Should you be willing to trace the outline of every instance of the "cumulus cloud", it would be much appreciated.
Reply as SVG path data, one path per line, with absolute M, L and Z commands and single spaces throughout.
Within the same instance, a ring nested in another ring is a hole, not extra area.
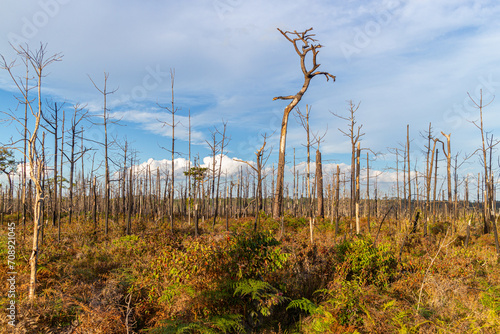
M 160 173 L 160 177 L 164 178 L 167 174 L 170 175 L 172 170 L 171 164 L 172 160 L 165 159 L 161 160 L 156 160 L 151 158 L 146 161 L 132 167 L 134 172 L 138 175 L 145 175 L 146 172 L 150 171 L 155 177 L 158 170 Z M 230 176 L 238 174 L 242 165 L 246 173 L 246 164 L 235 160 L 227 155 L 222 155 L 221 175 L 226 176 Z M 189 160 L 184 158 L 176 158 L 174 161 L 174 174 L 176 178 L 185 177 L 184 172 L 188 170 Z M 208 156 L 201 159 L 201 163 L 197 164 L 200 168 L 208 168 L 209 172 L 213 170 L 213 157 Z M 217 155 L 215 158 L 215 167 L 216 173 L 219 169 L 221 159 L 221 155 Z M 194 162 L 191 162 L 190 166 L 193 167 L 195 166 Z

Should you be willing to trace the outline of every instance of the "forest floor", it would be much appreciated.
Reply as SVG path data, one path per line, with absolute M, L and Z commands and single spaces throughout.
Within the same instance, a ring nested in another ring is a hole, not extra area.
M 466 247 L 466 224 L 460 221 L 453 227 L 447 222 L 432 223 L 425 238 L 421 225 L 413 235 L 408 221 L 385 221 L 377 241 L 375 224 L 367 233 L 366 220 L 362 221 L 363 233 L 358 236 L 345 232 L 350 223 L 342 220 L 339 235 L 335 235 L 334 226 L 327 220 L 319 220 L 314 229 L 314 244 L 310 240 L 309 220 L 286 217 L 284 235 L 278 222 L 263 215 L 258 234 L 253 232 L 253 217 L 229 220 L 229 232 L 223 220 L 213 226 L 211 221 L 200 223 L 200 237 L 194 237 L 194 229 L 185 222 L 175 221 L 175 232 L 171 234 L 168 220 L 133 222 L 133 235 L 125 236 L 123 227 L 110 222 L 111 232 L 105 237 L 101 230 L 95 235 L 91 222 L 75 222 L 71 227 L 64 224 L 61 241 L 57 242 L 57 228 L 46 226 L 38 263 L 38 282 L 35 302 L 28 302 L 30 240 L 28 227 L 23 241 L 21 225 L 17 227 L 16 262 L 16 327 L 8 326 L 7 309 L 8 305 L 7 222 L 15 217 L 6 216 L 1 230 L 0 249 L 0 331 L 7 333 L 318 333 L 500 333 L 500 270 L 492 234 L 481 235 L 481 226 L 472 226 L 470 239 Z

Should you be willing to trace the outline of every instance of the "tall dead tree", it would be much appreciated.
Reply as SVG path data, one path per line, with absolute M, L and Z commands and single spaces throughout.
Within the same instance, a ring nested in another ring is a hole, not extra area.
M 220 152 L 220 141 L 218 141 L 218 130 L 215 126 L 214 128 L 210 130 L 211 136 L 211 141 L 205 140 L 211 151 L 212 162 L 211 167 L 211 181 L 209 185 L 209 189 L 211 196 L 211 204 L 215 209 L 215 195 L 216 197 L 215 190 L 216 181 L 217 167 L 217 157 Z M 210 206 L 210 211 L 212 209 Z M 210 196 L 209 199 L 210 201 Z
M 61 147 L 60 152 L 61 150 L 60 159 L 60 166 L 59 189 L 59 197 L 58 195 L 59 200 L 57 216 L 58 239 L 58 242 L 62 241 L 61 240 L 61 213 L 63 201 L 62 191 L 63 189 L 63 182 L 66 180 L 63 178 L 64 154 L 64 135 L 61 135 Z M 61 134 L 64 134 L 65 130 L 65 112 L 63 108 L 62 112 L 63 112 L 62 116 L 61 129 Z
M 43 118 L 48 125 L 43 127 L 48 131 L 54 135 L 54 167 L 53 174 L 54 172 L 53 180 L 54 200 L 54 204 L 52 207 L 52 213 L 53 227 L 57 224 L 58 213 L 60 209 L 58 206 L 58 180 L 58 153 L 59 131 L 58 133 L 59 118 L 58 114 L 61 108 L 64 104 L 58 106 L 56 102 L 54 102 L 53 106 L 49 105 L 48 107 L 52 112 L 50 116 L 42 114 Z
M 188 164 L 187 168 L 188 167 L 187 171 L 190 171 L 191 167 L 191 121 L 190 108 L 188 111 Z M 192 197 L 191 180 L 191 175 L 187 174 L 188 192 L 189 199 L 188 204 L 188 224 L 191 225 L 191 201 Z
M 322 218 L 324 217 L 324 209 L 323 186 L 323 179 L 322 164 L 321 153 L 319 149 L 316 152 L 316 172 L 315 177 L 316 181 L 317 201 L 317 209 L 316 216 L 318 216 Z
M 117 142 L 118 147 L 123 153 L 123 164 L 122 171 L 120 177 L 121 188 L 122 192 L 121 197 L 121 210 L 124 215 L 124 220 L 126 220 L 126 212 L 128 207 L 127 202 L 127 186 L 126 182 L 129 173 L 127 165 L 129 156 L 128 157 L 129 151 L 129 144 L 126 136 L 123 141 L 123 143 Z M 132 168 L 132 166 L 129 167 Z
M 26 60 L 35 73 L 37 96 L 36 101 L 37 105 L 33 107 L 32 102 L 28 97 L 27 90 L 23 89 L 22 79 L 18 79 L 13 72 L 15 64 L 15 60 L 9 63 L 1 56 L 0 68 L 6 70 L 15 85 L 23 96 L 24 102 L 31 113 L 33 120 L 33 126 L 31 130 L 25 129 L 29 136 L 27 143 L 27 152 L 27 158 L 29 165 L 29 170 L 30 178 L 35 188 L 35 200 L 33 204 L 33 236 L 32 251 L 29 259 L 30 271 L 29 292 L 28 297 L 31 302 L 35 299 L 36 285 L 37 264 L 39 252 L 39 238 L 43 222 L 42 217 L 42 210 L 44 198 L 44 190 L 42 184 L 43 174 L 46 169 L 40 151 L 39 131 L 42 119 L 42 80 L 45 68 L 52 63 L 61 60 L 62 56 L 58 53 L 46 58 L 46 45 L 41 44 L 39 48 L 32 52 L 27 46 L 13 47 L 18 56 Z M 22 125 L 24 125 L 16 115 L 11 114 L 12 119 Z
M 483 105 L 483 100 L 482 89 L 480 93 L 479 101 L 474 100 L 468 92 L 469 97 L 479 111 L 479 119 L 474 121 L 470 121 L 474 126 L 480 130 L 482 146 L 473 153 L 479 152 L 481 155 L 480 159 L 484 169 L 484 182 L 485 188 L 484 192 L 485 194 L 483 203 L 484 209 L 483 213 L 484 215 L 484 234 L 489 233 L 491 229 L 491 224 L 493 220 L 492 214 L 493 200 L 493 176 L 491 172 L 491 168 L 488 168 L 488 151 L 490 151 L 490 161 L 491 159 L 491 151 L 494 146 L 498 145 L 499 141 L 488 143 L 487 139 L 487 135 L 484 130 L 483 119 L 483 108 L 487 107 L 493 100 Z M 495 232 L 496 234 L 496 227 Z
M 169 206 L 170 208 L 170 226 L 172 233 L 174 228 L 174 197 L 175 193 L 174 191 L 175 181 L 174 183 L 175 177 L 175 128 L 179 122 L 175 123 L 175 115 L 179 108 L 175 107 L 174 96 L 174 87 L 175 73 L 175 69 L 170 69 L 171 83 L 171 103 L 170 107 L 159 107 L 166 109 L 171 115 L 172 119 L 171 123 L 163 122 L 164 126 L 166 125 L 170 126 L 172 130 L 171 141 L 171 148 L 170 150 L 163 148 L 167 151 L 171 153 L 171 180 L 170 187 L 171 185 Z
M 24 115 L 23 124 L 24 122 L 23 131 L 23 156 L 22 179 L 22 195 L 23 217 L 23 232 L 26 226 L 27 212 L 26 194 L 27 190 L 26 188 L 27 180 L 27 161 L 28 127 L 28 101 L 30 101 L 29 96 L 30 87 L 29 83 L 30 77 L 29 72 L 30 66 L 29 57 L 25 56 L 23 59 L 26 70 L 26 74 L 25 75 L 22 90 L 23 88 L 24 93 L 22 97 L 19 101 L 24 105 Z M 23 233 L 23 240 L 24 238 L 24 231 Z
M 84 154 L 89 150 L 84 148 L 82 151 L 77 151 L 76 144 L 77 146 L 77 139 L 83 135 L 81 129 L 77 126 L 88 116 L 88 111 L 84 110 L 85 106 L 77 104 L 73 106 L 74 112 L 72 117 L 70 126 L 69 131 L 69 141 L 70 153 L 69 155 L 65 154 L 65 156 L 70 165 L 69 186 L 69 208 L 68 223 L 71 228 L 73 209 L 74 185 L 74 177 L 75 165 L 78 160 L 82 158 Z
M 410 136 L 409 123 L 407 126 L 407 146 L 406 144 L 407 152 L 407 157 L 408 177 L 408 214 L 410 218 L 412 215 L 412 202 L 411 181 L 411 163 L 410 156 Z
M 437 179 L 438 173 L 437 175 L 438 165 L 438 159 L 439 151 L 436 147 L 435 158 L 435 162 L 434 169 L 435 167 L 434 178 L 433 198 L 433 223 L 437 222 L 436 221 L 436 217 L 437 213 L 436 214 L 437 198 Z M 425 233 L 427 232 L 427 228 L 426 227 Z M 432 170 L 431 173 L 432 175 Z
M 432 187 L 431 184 L 434 164 L 436 151 L 436 143 L 440 140 L 437 138 L 432 138 L 431 125 L 429 124 L 428 140 L 427 153 L 426 176 L 425 175 L 426 187 L 426 217 L 424 225 L 424 235 L 427 235 L 427 227 L 428 225 L 431 206 L 431 191 Z M 431 146 L 431 141 L 433 142 L 432 147 Z
M 299 108 L 297 106 L 297 113 L 298 119 L 300 123 L 306 132 L 306 146 L 307 154 L 306 169 L 307 167 L 306 174 L 306 179 L 307 183 L 306 185 L 306 189 L 308 204 L 307 208 L 308 216 L 311 217 L 313 213 L 312 206 L 311 185 L 310 180 L 311 176 L 310 165 L 310 149 L 311 145 L 310 136 L 309 115 L 310 111 L 310 107 L 306 104 L 306 111 L 305 115 L 301 113 Z
M 109 121 L 109 110 L 107 107 L 107 96 L 117 91 L 117 89 L 110 91 L 107 90 L 107 82 L 109 75 L 109 73 L 104 72 L 104 82 L 103 89 L 100 89 L 90 77 L 89 78 L 93 84 L 96 89 L 102 94 L 103 98 L 103 114 L 102 116 L 103 120 L 102 124 L 104 128 L 104 147 L 105 157 L 104 161 L 105 167 L 105 192 L 104 196 L 105 222 L 105 235 L 109 234 L 108 233 L 109 226 L 109 212 L 110 190 L 110 183 L 109 160 L 108 152 L 109 148 L 108 137 L 108 133 L 107 129 Z
M 254 226 L 254 230 L 257 231 L 259 225 L 260 219 L 260 212 L 262 209 L 262 182 L 265 176 L 262 175 L 262 171 L 266 164 L 272 151 L 264 158 L 265 149 L 267 137 L 267 134 L 263 134 L 263 143 L 260 149 L 255 152 L 256 158 L 256 164 L 255 166 L 250 162 L 237 159 L 233 159 L 233 160 L 245 163 L 252 169 L 256 172 L 257 176 L 256 178 L 257 182 L 256 198 L 257 202 L 257 212 L 255 221 Z
M 348 121 L 348 129 L 349 130 L 345 131 L 339 128 L 338 130 L 345 136 L 349 138 L 351 143 L 351 165 L 350 170 L 351 174 L 350 193 L 351 191 L 350 204 L 350 214 L 351 218 L 355 218 L 355 209 L 356 187 L 356 147 L 361 137 L 365 134 L 361 133 L 362 125 L 356 127 L 357 122 L 356 119 L 355 114 L 359 108 L 360 104 L 355 105 L 351 99 L 349 102 L 349 116 L 347 117 L 341 116 L 337 114 L 333 113 L 332 114 L 337 117 L 344 120 Z
M 396 191 L 397 203 L 397 207 L 395 211 L 396 213 L 396 218 L 398 214 L 400 211 L 401 213 L 401 199 L 400 194 L 399 175 L 399 158 L 400 154 L 398 148 L 388 148 L 389 152 L 394 153 L 396 157 Z
M 230 140 L 230 138 L 226 137 L 226 132 L 227 124 L 228 123 L 223 121 L 223 130 L 221 131 L 217 129 L 216 128 L 217 133 L 221 136 L 220 145 L 220 155 L 218 171 L 217 180 L 216 194 L 215 203 L 215 208 L 213 222 L 213 227 L 215 227 L 216 220 L 218 215 L 219 205 L 219 193 L 220 181 L 222 169 L 222 160 L 224 156 L 224 150 L 228 144 Z
M 294 95 L 273 97 L 273 100 L 291 100 L 284 110 L 281 128 L 278 168 L 275 195 L 274 193 L 273 214 L 274 219 L 279 219 L 282 213 L 283 209 L 284 174 L 285 168 L 285 154 L 287 127 L 289 114 L 300 101 L 307 90 L 312 78 L 318 75 L 324 75 L 328 81 L 331 77 L 335 82 L 335 76 L 327 72 L 317 71 L 320 65 L 317 62 L 317 55 L 322 45 L 316 44 L 317 40 L 313 38 L 315 35 L 311 33 L 312 27 L 302 32 L 292 31 L 283 31 L 278 28 L 280 32 L 288 41 L 292 43 L 296 52 L 299 56 L 301 69 L 304 76 L 304 82 L 302 88 Z M 310 69 L 307 69 L 306 62 L 306 55 L 312 51 L 312 63 Z
M 340 167 L 341 166 L 337 165 L 336 176 L 335 181 L 336 179 L 335 194 L 335 204 L 336 202 L 335 209 L 335 236 L 337 236 L 339 232 L 339 218 L 340 194 Z
M 371 231 L 370 219 L 371 214 L 370 197 L 370 182 L 369 163 L 369 154 L 367 151 L 366 155 L 366 159 L 367 165 L 366 169 L 367 175 L 367 183 L 366 190 L 367 196 L 366 200 L 367 206 L 367 224 L 369 234 Z
M 361 233 L 360 220 L 359 214 L 360 196 L 360 155 L 361 151 L 360 147 L 360 143 L 358 140 L 357 144 L 356 157 L 356 178 L 355 183 L 356 181 L 355 200 L 355 204 L 356 226 L 356 234 L 360 234 Z
M 447 209 L 447 215 L 450 220 L 452 216 L 451 211 L 452 213 L 452 193 L 451 170 L 451 132 L 450 134 L 446 134 L 443 132 L 440 133 L 446 138 L 447 141 L 446 148 L 444 142 L 442 143 L 443 147 L 443 152 L 446 158 L 447 164 L 447 202 L 448 200 Z

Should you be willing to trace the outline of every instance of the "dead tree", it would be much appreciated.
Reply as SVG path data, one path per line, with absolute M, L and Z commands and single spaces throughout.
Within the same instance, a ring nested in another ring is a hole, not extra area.
M 186 170 L 190 171 L 191 167 L 191 119 L 190 110 L 188 110 L 188 169 Z M 191 225 L 191 201 L 192 197 L 191 180 L 191 176 L 190 174 L 186 175 L 188 186 L 188 194 L 189 198 L 188 205 L 188 225 Z
M 319 149 L 316 152 L 316 172 L 315 177 L 316 181 L 317 201 L 317 209 L 316 216 L 318 216 L 322 218 L 324 217 L 324 209 L 323 186 L 323 179 L 322 164 L 321 153 Z
M 60 110 L 64 103 L 59 107 L 55 101 L 53 106 L 49 105 L 49 108 L 52 112 L 50 119 L 47 115 L 42 114 L 43 118 L 48 125 L 43 127 L 52 134 L 54 135 L 54 168 L 53 172 L 54 174 L 53 178 L 54 200 L 54 204 L 52 208 L 53 212 L 52 213 L 53 226 L 56 226 L 58 219 L 59 215 L 58 213 L 60 209 L 58 201 L 58 187 L 57 189 L 58 183 L 58 143 L 60 138 L 58 130 L 59 120 L 58 114 Z
M 58 195 L 59 201 L 58 207 L 59 209 L 57 215 L 58 240 L 59 243 L 61 240 L 61 213 L 63 201 L 62 191 L 63 189 L 63 182 L 66 180 L 63 178 L 64 154 L 64 137 L 65 136 L 61 135 L 61 143 L 60 166 L 59 189 L 59 197 Z M 63 108 L 63 110 L 61 127 L 61 134 L 64 134 L 65 130 L 65 112 Z
M 356 226 L 356 234 L 360 234 L 361 233 L 360 220 L 359 214 L 360 190 L 360 155 L 361 151 L 360 147 L 360 143 L 358 140 L 357 144 L 356 157 L 356 181 L 355 200 L 355 204 Z
M 335 209 L 335 236 L 337 236 L 339 232 L 339 218 L 340 194 L 340 167 L 341 166 L 337 165 L 336 179 L 335 194 L 335 204 L 336 202 Z
M 366 161 L 367 165 L 366 169 L 367 175 L 367 182 L 366 180 L 367 187 L 366 191 L 367 195 L 366 201 L 367 205 L 367 222 L 368 232 L 371 233 L 370 217 L 371 215 L 370 196 L 370 182 L 369 163 L 369 154 L 367 151 L 366 156 Z
M 64 154 L 66 158 L 70 165 L 69 186 L 69 207 L 68 224 L 71 228 L 73 209 L 74 182 L 74 175 L 75 165 L 78 160 L 82 158 L 84 154 L 89 150 L 85 149 L 81 151 L 76 151 L 77 139 L 83 135 L 81 131 L 78 127 L 83 120 L 87 118 L 88 111 L 84 110 L 85 106 L 80 106 L 79 104 L 73 105 L 74 111 L 71 121 L 71 125 L 69 131 L 69 139 L 70 155 Z
M 488 143 L 487 139 L 487 135 L 484 130 L 483 121 L 483 109 L 493 102 L 493 100 L 484 105 L 483 102 L 482 90 L 481 89 L 479 101 L 474 100 L 468 92 L 469 97 L 479 111 L 479 119 L 474 121 L 470 121 L 474 126 L 480 130 L 482 146 L 473 153 L 479 152 L 481 155 L 480 159 L 484 169 L 484 175 L 485 195 L 483 203 L 484 209 L 483 213 L 484 215 L 484 232 L 485 234 L 490 232 L 490 225 L 493 221 L 492 213 L 493 201 L 493 177 L 491 168 L 488 168 L 488 151 L 490 151 L 490 161 L 491 159 L 491 150 L 500 142 L 498 141 Z M 496 227 L 495 232 L 496 234 Z
M 220 155 L 218 171 L 217 179 L 217 183 L 215 203 L 215 208 L 213 222 L 213 227 L 215 227 L 216 220 L 218 215 L 219 203 L 219 193 L 220 181 L 222 169 L 222 160 L 224 156 L 224 151 L 225 147 L 229 144 L 230 138 L 226 137 L 226 132 L 227 124 L 228 123 L 223 121 L 223 128 L 222 133 L 220 130 L 216 129 L 217 133 L 221 136 L 221 140 L 219 141 L 220 149 Z
M 254 231 L 257 231 L 260 221 L 260 212 L 262 209 L 262 181 L 266 177 L 262 175 L 262 169 L 264 168 L 271 153 L 271 150 L 268 155 L 264 158 L 265 149 L 267 137 L 267 134 L 263 134 L 263 143 L 260 149 L 255 152 L 256 158 L 256 166 L 249 162 L 237 159 L 233 159 L 233 160 L 245 163 L 252 169 L 257 173 L 257 188 L 256 192 L 257 192 L 256 196 L 257 204 L 257 213 L 255 219 L 254 227 Z
M 28 127 L 28 101 L 30 101 L 29 96 L 30 87 L 29 82 L 30 78 L 29 71 L 30 66 L 29 57 L 25 56 L 23 59 L 26 70 L 26 74 L 24 78 L 24 85 L 22 88 L 24 92 L 23 97 L 19 101 L 24 105 L 23 134 L 23 156 L 22 179 L 22 195 L 23 217 L 23 232 L 26 225 L 27 205 L 26 200 L 27 168 L 27 161 Z M 23 234 L 23 240 L 24 238 L 24 232 Z
M 2 60 L 0 64 L 0 68 L 6 70 L 15 85 L 23 97 L 25 103 L 33 117 L 33 126 L 31 130 L 25 129 L 29 135 L 27 142 L 27 153 L 27 158 L 29 165 L 29 170 L 30 178 L 35 188 L 35 200 L 33 204 L 33 242 L 32 251 L 29 259 L 30 269 L 29 293 L 28 297 L 31 302 L 35 299 L 36 285 L 37 264 L 39 252 L 39 239 L 42 226 L 42 210 L 44 198 L 44 190 L 42 186 L 42 180 L 45 167 L 40 151 L 39 132 L 42 119 L 42 80 L 45 68 L 52 63 L 61 60 L 62 56 L 58 53 L 46 58 L 46 45 L 41 44 L 39 48 L 32 52 L 28 47 L 13 47 L 17 54 L 28 62 L 35 73 L 37 94 L 36 100 L 37 106 L 33 106 L 31 101 L 22 85 L 22 81 L 14 75 L 13 70 L 15 64 L 15 60 L 9 63 L 1 56 Z M 22 125 L 23 124 L 16 115 L 11 114 L 12 119 Z
M 341 119 L 348 121 L 348 130 L 346 131 L 338 129 L 342 134 L 350 139 L 351 145 L 351 166 L 350 170 L 351 174 L 350 193 L 351 191 L 350 204 L 350 211 L 351 219 L 355 217 L 355 209 L 356 187 L 356 147 L 361 137 L 365 134 L 361 133 L 362 125 L 356 127 L 357 122 L 356 119 L 355 114 L 359 108 L 360 104 L 355 105 L 351 99 L 349 102 L 349 116 L 347 117 L 342 116 L 332 113 L 335 116 Z
M 400 213 L 402 209 L 401 206 L 400 188 L 399 181 L 399 158 L 400 154 L 398 148 L 388 148 L 389 152 L 394 153 L 396 157 L 396 190 L 397 202 L 398 204 L 396 210 L 395 208 L 396 216 L 397 218 L 398 214 L 399 213 Z
M 446 148 L 444 142 L 442 143 L 443 147 L 443 152 L 446 157 L 447 163 L 447 197 L 448 202 L 447 209 L 447 214 L 450 220 L 452 216 L 451 211 L 452 213 L 452 193 L 451 170 L 451 132 L 450 134 L 446 134 L 443 132 L 440 133 L 447 139 L 447 143 Z
M 121 188 L 122 191 L 121 196 L 121 210 L 124 215 L 124 220 L 126 220 L 126 213 L 128 206 L 127 202 L 128 198 L 127 184 L 126 183 L 129 172 L 127 166 L 128 161 L 129 145 L 127 138 L 128 137 L 124 137 L 123 143 L 116 142 L 118 147 L 123 153 L 123 167 L 120 178 Z
M 104 162 L 105 166 L 105 194 L 104 198 L 105 202 L 104 204 L 105 214 L 105 235 L 109 234 L 108 233 L 109 225 L 109 211 L 110 189 L 110 183 L 109 160 L 108 152 L 109 148 L 108 137 L 108 133 L 107 129 L 109 121 L 109 110 L 107 107 L 107 96 L 117 91 L 117 89 L 110 91 L 107 90 L 107 82 L 109 75 L 109 73 L 104 72 L 104 82 L 103 89 L 100 89 L 90 77 L 89 78 L 93 84 L 96 89 L 102 94 L 103 98 L 103 114 L 102 116 L 103 120 L 102 124 L 104 128 L 104 145 L 105 158 Z
M 11 174 L 15 170 L 16 162 L 14 158 L 13 151 L 3 147 L 0 150 L 0 171 L 6 175 L 8 180 L 9 187 L 8 192 L 8 203 L 7 207 L 9 212 L 12 212 L 13 200 L 13 191 Z
M 412 215 L 412 202 L 411 181 L 411 171 L 410 148 L 409 123 L 407 126 L 407 146 L 406 144 L 407 152 L 407 157 L 408 177 L 408 212 L 410 218 Z
M 212 162 L 211 167 L 211 181 L 209 185 L 209 191 L 211 195 L 211 200 L 210 213 L 211 211 L 211 206 L 216 206 L 214 205 L 215 199 L 215 187 L 217 167 L 216 168 L 217 163 L 216 159 L 220 152 L 220 148 L 219 147 L 220 143 L 217 139 L 218 131 L 216 127 L 210 130 L 211 137 L 211 141 L 205 140 L 211 151 Z M 210 195 L 209 200 L 210 202 Z
M 436 147 L 435 158 L 435 164 L 434 169 L 435 167 L 434 178 L 433 198 L 433 223 L 437 222 L 436 221 L 436 217 L 437 213 L 436 214 L 437 198 L 437 181 L 438 159 L 439 151 Z M 425 230 L 425 233 L 427 233 L 427 227 Z M 432 175 L 432 170 L 431 173 Z
M 317 209 L 316 216 L 323 218 L 324 216 L 324 210 L 323 177 L 322 162 L 321 158 L 320 145 L 324 140 L 324 139 L 328 130 L 327 128 L 321 137 L 318 133 L 313 134 L 314 140 L 314 144 L 317 144 L 316 159 L 316 168 L 315 179 L 317 203 Z
M 426 182 L 426 219 L 424 223 L 424 235 L 427 235 L 427 228 L 429 220 L 430 211 L 431 205 L 431 191 L 432 187 L 431 184 L 434 164 L 434 160 L 437 164 L 437 159 L 435 159 L 436 151 L 436 143 L 440 140 L 437 138 L 433 138 L 431 131 L 431 125 L 429 125 L 429 130 L 428 137 L 429 143 L 427 147 L 427 163 L 425 180 Z M 433 142 L 432 149 L 430 145 L 431 141 Z
M 294 31 L 294 32 L 278 30 L 288 41 L 292 43 L 296 52 L 300 58 L 301 69 L 304 76 L 304 82 L 302 88 L 294 95 L 276 97 L 272 100 L 292 100 L 284 110 L 281 128 L 280 140 L 279 157 L 276 187 L 273 206 L 273 218 L 278 220 L 282 213 L 283 209 L 284 175 L 285 167 L 285 154 L 287 127 L 289 114 L 300 101 L 307 90 L 312 78 L 318 75 L 324 75 L 328 81 L 331 77 L 335 82 L 335 76 L 327 72 L 317 71 L 320 65 L 317 62 L 317 55 L 322 45 L 314 43 L 318 41 L 312 37 L 316 36 L 310 33 L 313 29 L 311 28 L 301 32 Z M 309 70 L 306 66 L 306 55 L 312 51 L 312 64 Z
M 172 118 L 171 123 L 163 122 L 164 126 L 166 125 L 170 126 L 172 130 L 171 141 L 171 148 L 170 150 L 162 148 L 171 153 L 171 185 L 169 206 L 170 208 L 170 226 L 172 233 L 174 228 L 174 200 L 175 170 L 175 162 L 174 164 L 175 156 L 175 128 L 179 122 L 175 123 L 175 115 L 179 108 L 175 107 L 174 96 L 174 89 L 175 69 L 170 69 L 171 83 L 171 107 L 160 107 L 167 110 L 171 114 Z
M 306 132 L 306 146 L 307 154 L 306 169 L 307 167 L 306 176 L 306 182 L 307 180 L 306 188 L 307 198 L 309 202 L 307 208 L 309 218 L 312 217 L 312 200 L 311 191 L 310 174 L 311 176 L 310 167 L 310 149 L 311 145 L 310 136 L 309 117 L 310 109 L 308 105 L 306 105 L 306 111 L 305 115 L 301 113 L 299 108 L 297 107 L 297 117 L 300 123 Z

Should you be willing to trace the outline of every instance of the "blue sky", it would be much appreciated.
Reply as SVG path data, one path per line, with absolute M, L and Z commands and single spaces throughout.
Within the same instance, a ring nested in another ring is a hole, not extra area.
M 170 68 L 175 69 L 175 102 L 180 109 L 176 115 L 182 124 L 176 129 L 178 150 L 187 154 L 187 116 L 189 109 L 192 116 L 193 152 L 203 158 L 210 154 L 204 141 L 210 138 L 210 130 L 227 120 L 230 139 L 228 156 L 251 161 L 261 144 L 260 134 L 276 132 L 267 143 L 275 148 L 269 162 L 277 161 L 278 133 L 285 101 L 272 101 L 274 96 L 296 94 L 303 82 L 297 56 L 292 46 L 275 28 L 300 31 L 313 27 L 317 38 L 324 46 L 317 57 L 322 69 L 336 75 L 337 82 L 328 82 L 322 77 L 315 78 L 299 106 L 304 112 L 306 104 L 311 106 L 311 130 L 315 132 L 328 130 L 322 149 L 325 163 L 349 163 L 349 141 L 337 130 L 346 126 L 345 122 L 333 117 L 330 112 L 347 115 L 348 99 L 361 104 L 356 118 L 366 134 L 362 139 L 362 146 L 382 153 L 373 164 L 379 171 L 393 164 L 395 158 L 387 152 L 387 147 L 396 147 L 406 140 L 406 125 L 410 124 L 413 156 L 423 163 L 423 141 L 419 135 L 431 121 L 436 132 L 451 133 L 453 152 L 472 153 L 480 143 L 479 133 L 468 120 L 476 120 L 478 113 L 470 105 L 467 92 L 476 98 L 481 88 L 487 102 L 500 90 L 500 4 L 495 1 L 438 0 L 380 1 L 292 1 L 208 0 L 204 1 L 58 0 L 22 1 L 6 0 L 0 15 L 0 53 L 8 59 L 15 59 L 9 43 L 28 43 L 32 47 L 46 42 L 49 54 L 60 52 L 64 55 L 63 61 L 50 66 L 43 89 L 47 97 L 70 104 L 81 103 L 96 114 L 102 107 L 102 99 L 88 78 L 102 83 L 104 70 L 109 73 L 108 87 L 119 89 L 108 99 L 111 112 L 123 125 L 112 127 L 111 132 L 119 138 L 126 136 L 138 153 L 139 162 L 168 159 L 170 155 L 159 146 L 170 146 L 170 130 L 157 120 L 167 120 L 168 114 L 157 106 L 170 104 Z M 297 161 L 305 161 L 305 132 L 291 115 L 287 143 L 287 154 L 297 150 Z M 15 109 L 14 90 L 6 72 L 0 73 L 0 110 Z M 495 134 L 500 126 L 500 119 L 497 115 L 499 102 L 495 100 L 484 112 L 486 129 Z M 7 126 L 0 136 L 2 142 L 17 134 L 13 126 Z M 102 138 L 102 129 L 94 127 L 87 132 L 92 139 Z M 461 174 L 476 170 L 476 166 L 467 164 Z

